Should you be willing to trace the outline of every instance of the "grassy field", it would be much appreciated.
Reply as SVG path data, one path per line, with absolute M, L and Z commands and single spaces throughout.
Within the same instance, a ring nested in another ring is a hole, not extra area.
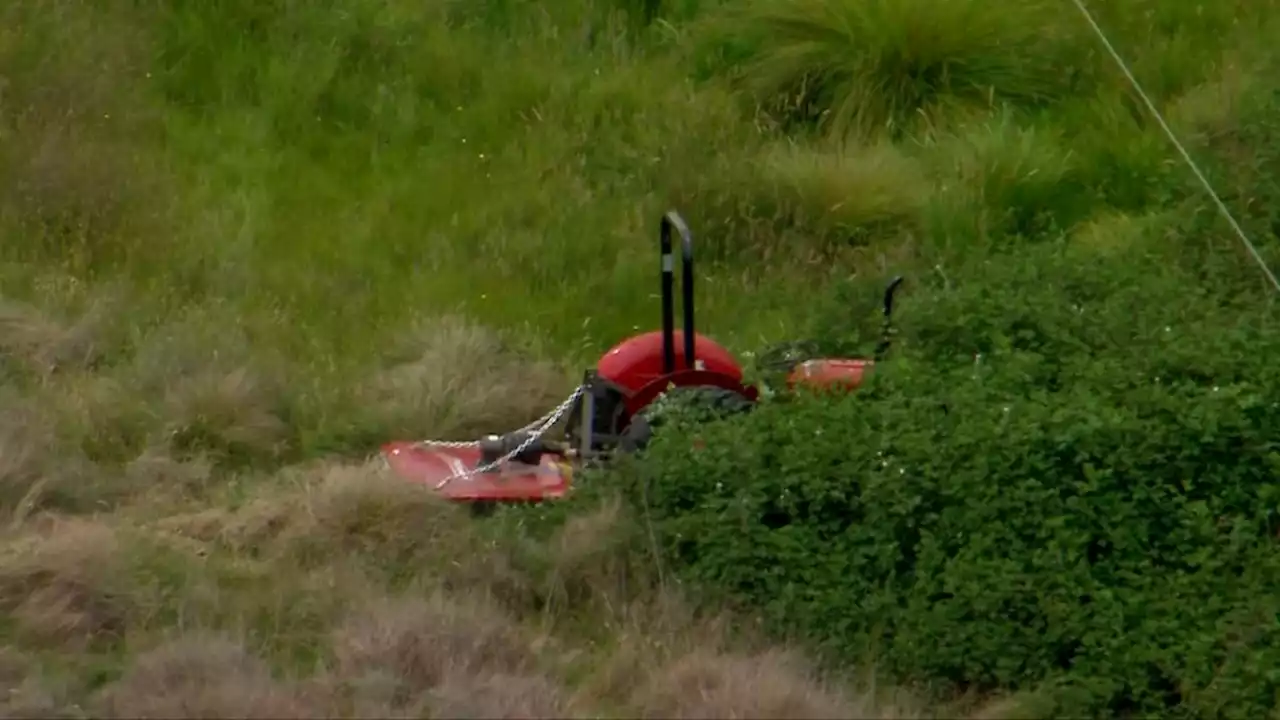
M 1186 211 L 1203 221 L 1178 251 L 1215 271 L 1213 292 L 1260 297 L 1261 280 L 1179 159 L 1069 2 L 956 0 L 744 0 L 737 2 L 250 0 L 29 0 L 0 8 L 0 508 L 5 513 L 0 564 L 5 715 L 214 716 L 443 716 L 850 717 L 1031 712 L 1001 694 L 947 699 L 886 689 L 867 667 L 822 671 L 736 614 L 699 612 L 620 537 L 635 521 L 627 505 L 606 503 L 573 517 L 549 539 L 523 532 L 520 518 L 480 524 L 382 476 L 364 459 L 389 438 L 461 438 L 519 426 L 557 404 L 592 357 L 630 332 L 657 326 L 656 218 L 671 207 L 688 217 L 699 240 L 701 328 L 738 352 L 871 317 L 872 306 L 855 305 L 892 273 L 909 271 L 919 284 L 980 281 L 985 258 L 1064 239 L 1095 263 L 1171 236 Z M 1095 2 L 1100 21 L 1272 261 L 1276 77 L 1270 49 L 1280 15 L 1271 0 Z

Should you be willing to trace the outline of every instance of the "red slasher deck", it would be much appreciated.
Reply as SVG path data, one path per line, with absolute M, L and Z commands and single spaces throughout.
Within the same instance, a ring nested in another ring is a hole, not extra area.
M 435 489 L 443 480 L 462 474 L 479 466 L 482 453 L 478 447 L 451 448 L 426 446 L 407 441 L 387 444 L 383 448 L 383 455 L 393 472 L 404 479 L 424 485 L 451 500 L 464 501 L 501 500 L 512 501 L 530 501 L 562 498 L 568 490 L 572 475 L 571 466 L 556 457 L 544 454 L 538 466 L 510 461 L 491 472 L 457 477 L 441 488 Z

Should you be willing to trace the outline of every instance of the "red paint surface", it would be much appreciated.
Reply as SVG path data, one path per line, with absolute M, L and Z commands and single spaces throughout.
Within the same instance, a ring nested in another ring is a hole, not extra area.
M 816 359 L 801 363 L 788 375 L 787 382 L 789 387 L 803 386 L 816 388 L 853 390 L 862 384 L 866 374 L 874 365 L 874 361 L 863 359 Z
M 383 456 L 394 473 L 405 480 L 423 485 L 450 500 L 463 501 L 493 500 L 502 501 L 529 501 L 564 497 L 569 488 L 572 475 L 571 469 L 554 456 L 545 455 L 537 466 L 510 461 L 493 472 L 457 478 L 436 491 L 436 485 L 459 472 L 476 468 L 479 464 L 481 453 L 478 447 L 446 448 L 422 446 L 412 442 L 393 442 L 382 447 Z
M 617 385 L 629 394 L 636 392 L 663 376 L 663 343 L 661 331 L 653 331 L 629 338 L 610 349 L 599 361 L 597 371 L 601 377 Z M 742 370 L 734 358 L 725 348 L 714 341 L 701 335 L 695 335 L 695 355 L 703 370 L 724 376 L 740 384 L 743 375 Z M 686 367 L 685 362 L 682 331 L 676 330 L 674 334 L 676 365 L 677 371 Z

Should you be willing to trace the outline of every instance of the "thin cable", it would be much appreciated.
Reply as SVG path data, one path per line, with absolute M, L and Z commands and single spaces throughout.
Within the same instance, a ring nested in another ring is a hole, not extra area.
M 1190 154 L 1179 140 L 1125 61 L 1118 52 L 1082 0 L 1071 0 L 1085 18 L 1148 109 L 1216 205 L 1221 215 L 1225 218 L 1248 251 L 1256 261 L 1275 290 L 1280 294 L 1280 282 L 1265 261 L 1253 243 Z

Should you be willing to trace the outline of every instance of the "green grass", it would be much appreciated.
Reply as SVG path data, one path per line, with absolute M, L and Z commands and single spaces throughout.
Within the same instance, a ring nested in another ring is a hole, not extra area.
M 1 629 L 29 678 L 46 677 L 48 703 L 80 702 L 127 671 L 142 650 L 189 628 L 232 636 L 290 676 L 311 677 L 318 657 L 329 692 L 264 701 L 256 713 L 289 713 L 294 701 L 357 702 L 339 631 L 352 608 L 413 586 L 485 595 L 577 662 L 521 659 L 502 672 L 575 679 L 574 712 L 673 712 L 661 672 L 691 672 L 680 654 L 714 631 L 655 600 L 644 555 L 624 546 L 582 559 L 571 546 L 524 536 L 519 517 L 491 532 L 440 519 L 441 529 L 420 528 L 421 499 L 351 490 L 365 476 L 325 465 L 357 461 L 394 436 L 460 437 L 518 426 L 552 406 L 601 351 L 634 331 L 657 327 L 657 218 L 674 207 L 690 221 L 698 243 L 700 328 L 740 352 L 815 333 L 844 338 L 870 328 L 874 290 L 889 273 L 908 272 L 920 288 L 979 282 L 984 261 L 1063 240 L 1090 263 L 1192 228 L 1170 254 L 1213 268 L 1214 293 L 1256 288 L 1256 273 L 1151 120 L 1070 4 L 1026 1 L 999 6 L 966 0 L 775 0 L 638 2 L 166 0 L 94 2 L 37 0 L 0 9 L 0 398 L 0 507 L 13 514 L 10 572 L 0 566 L 0 589 L 16 619 Z M 1274 261 L 1272 154 L 1275 2 L 1134 0 L 1095 7 L 1109 33 Z M 142 538 L 103 551 L 138 585 L 119 588 L 73 557 L 85 536 Z M 629 696 L 605 670 L 582 670 L 583 656 L 621 665 L 660 655 L 649 696 Z M 829 709 L 828 690 L 799 685 L 752 703 L 767 716 L 797 693 Z M 39 554 L 18 541 L 49 532 L 67 539 L 64 555 Z M 34 587 L 67 606 L 42 614 L 16 596 Z M 484 544 L 489 553 L 460 568 L 443 559 Z M 203 688 L 208 708 L 226 708 L 224 690 Z M 182 568 L 188 551 L 210 561 Z M 723 673 L 751 673 L 725 659 Z M 445 682 L 431 674 L 416 691 Z

